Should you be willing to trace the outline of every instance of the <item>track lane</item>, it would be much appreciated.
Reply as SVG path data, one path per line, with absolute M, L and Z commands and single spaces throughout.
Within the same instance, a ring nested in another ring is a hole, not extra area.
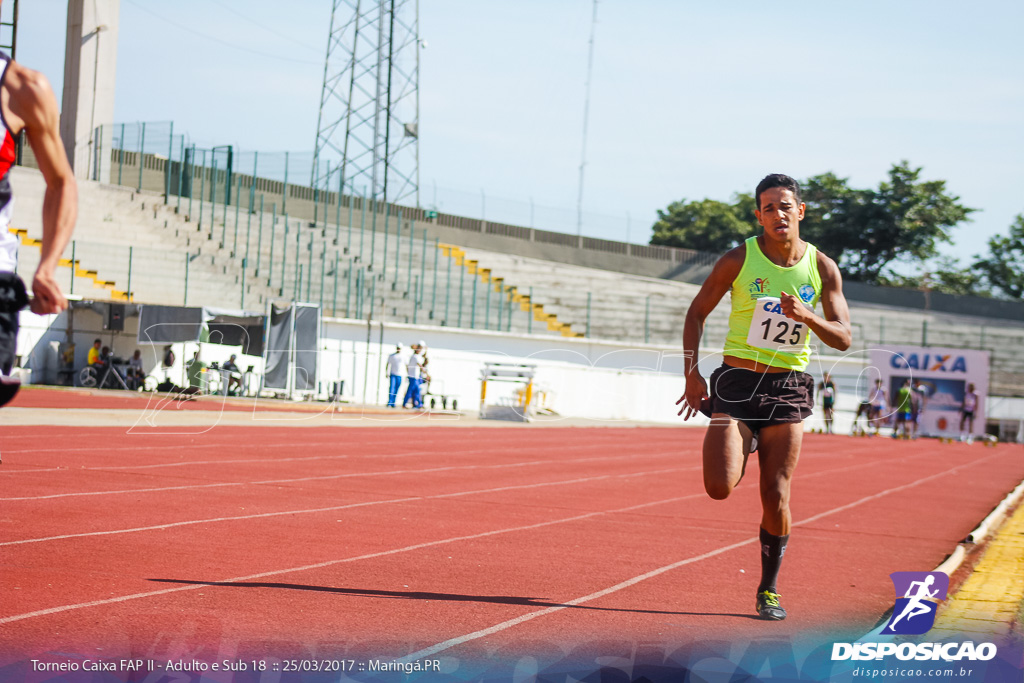
M 754 465 L 735 500 L 721 503 L 706 500 L 701 490 L 699 473 L 692 472 L 676 475 L 665 473 L 658 476 L 657 491 L 663 488 L 679 494 L 680 482 L 689 487 L 694 497 L 684 503 L 664 504 L 667 511 L 652 515 L 636 528 L 620 533 L 616 524 L 600 525 L 591 522 L 564 522 L 572 531 L 540 534 L 534 529 L 528 533 L 512 532 L 506 533 L 531 539 L 514 544 L 532 549 L 523 557 L 536 559 L 538 573 L 524 578 L 524 586 L 558 586 L 565 582 L 571 584 L 559 592 L 570 596 L 579 594 L 569 592 L 582 572 L 596 572 L 599 579 L 609 581 L 615 577 L 596 571 L 594 567 L 614 569 L 613 565 L 620 563 L 628 569 L 638 563 L 648 565 L 652 558 L 661 558 L 673 552 L 676 544 L 690 542 L 695 529 L 703 529 L 708 542 L 723 542 L 705 530 L 711 530 L 732 539 L 755 532 L 759 508 L 753 483 L 757 479 Z M 338 586 L 337 575 L 325 567 L 326 574 L 320 575 L 318 570 L 308 569 L 310 583 L 301 585 L 360 590 L 369 595 L 355 595 L 274 587 L 257 587 L 247 593 L 258 593 L 258 598 L 250 598 L 256 605 L 246 605 L 245 618 L 226 620 L 239 638 L 253 638 L 267 623 L 268 615 L 280 610 L 278 603 L 302 605 L 302 617 L 294 617 L 295 609 L 285 608 L 289 615 L 281 617 L 285 622 L 296 621 L 294 634 L 310 628 L 311 597 L 314 604 L 326 594 L 355 604 L 349 608 L 358 616 L 342 624 L 347 629 L 364 630 L 368 634 L 375 633 L 381 637 L 407 630 L 417 629 L 429 633 L 437 628 L 437 623 L 445 623 L 435 608 L 439 605 L 453 604 L 452 614 L 442 613 L 454 622 L 467 624 L 488 615 L 494 610 L 504 611 L 511 608 L 508 604 L 447 599 L 442 596 L 475 595 L 503 595 L 488 591 L 489 585 L 469 583 L 476 575 L 467 556 L 459 556 L 466 567 L 454 574 L 454 583 L 434 587 L 426 586 L 405 596 L 373 595 L 374 586 L 389 578 L 393 579 L 404 574 L 423 574 L 432 579 L 445 576 L 445 564 L 435 565 L 423 559 L 431 546 L 405 551 L 409 558 L 397 563 L 386 561 L 374 562 L 370 557 L 347 564 L 345 576 L 359 580 Z M 455 526 L 479 524 L 481 528 L 493 528 L 495 522 L 512 518 L 513 510 L 525 515 L 534 512 L 546 514 L 563 509 L 584 509 L 598 502 L 612 501 L 625 494 L 646 496 L 656 492 L 651 490 L 637 492 L 617 487 L 602 486 L 593 490 L 581 488 L 577 494 L 566 495 L 565 491 L 552 489 L 553 495 L 529 494 L 513 491 L 489 493 L 486 501 L 472 501 L 463 496 L 441 501 L 415 501 L 387 511 L 363 511 L 351 517 L 350 522 L 357 530 L 375 529 L 380 549 L 407 533 L 409 539 L 421 541 L 430 534 L 450 533 Z M 869 453 L 859 453 L 854 457 L 826 453 L 819 456 L 808 455 L 801 464 L 797 480 L 836 479 L 843 494 L 865 485 L 870 490 L 871 479 L 864 477 L 851 477 L 849 472 L 874 469 L 880 464 L 903 465 L 910 474 L 900 474 L 901 481 L 922 470 L 921 460 L 928 464 L 930 456 L 921 454 L 867 460 Z M 489 556 L 496 559 L 488 566 L 494 570 L 495 580 L 508 580 L 508 572 L 523 565 L 523 558 L 516 554 L 509 556 L 508 541 L 495 535 L 489 542 L 463 540 L 450 542 L 472 548 L 480 557 Z M 239 527 L 224 535 L 216 534 L 204 541 L 197 552 L 206 553 L 214 557 L 219 553 L 223 555 L 222 546 L 233 538 L 244 539 L 254 534 L 251 523 Z M 321 528 L 287 524 L 272 532 L 272 538 L 282 543 L 295 545 Z M 165 613 L 163 607 L 172 612 L 192 614 L 201 622 L 200 614 L 168 598 L 154 613 Z M 643 614 L 611 612 L 618 619 L 625 618 L 637 628 L 649 618 Z M 616 596 L 615 600 L 647 602 L 639 590 L 633 589 Z M 691 438 L 677 440 L 674 446 L 692 454 L 697 441 Z M 746 593 L 737 599 L 737 614 L 749 612 L 750 597 Z M 822 505 L 836 498 L 834 485 L 822 485 L 821 490 L 830 494 L 822 494 Z M 631 442 L 630 452 L 637 450 L 636 440 L 608 439 L 619 449 Z M 238 598 L 215 603 L 228 614 L 234 615 L 233 604 Z M 799 505 L 814 503 L 814 497 L 801 491 L 795 498 Z M 412 617 L 405 612 L 407 604 L 422 605 L 430 606 L 426 611 L 417 611 Z M 296 487 L 284 493 L 305 497 L 313 494 L 306 487 Z M 873 539 L 886 536 L 876 529 L 853 532 L 854 536 L 872 534 Z M 117 606 L 117 614 L 129 614 L 133 608 L 124 603 L 108 603 Z M 693 604 L 684 605 L 679 616 L 685 620 L 692 617 Z M 654 523 L 664 525 L 666 519 L 685 521 L 678 527 L 660 528 Z M 188 547 L 188 538 L 167 544 L 171 548 Z M 182 566 L 188 566 L 192 558 L 183 553 L 177 558 Z M 592 541 L 608 537 L 615 542 L 602 547 Z M 639 533 L 647 525 L 659 531 L 653 535 Z M 219 586 L 213 593 L 238 592 L 234 589 Z M 841 520 L 844 527 L 865 516 L 851 515 L 851 521 Z M 717 618 L 729 612 L 720 610 L 711 614 L 712 623 Z M 943 464 L 942 459 L 931 458 L 930 466 L 938 467 Z M 637 549 L 629 544 L 635 538 L 644 540 Z M 605 442 L 592 445 L 594 451 L 606 448 Z M 528 609 L 529 605 L 510 605 L 513 610 Z M 859 543 L 852 544 L 859 548 L 861 559 L 866 546 Z M 974 482 L 983 478 L 968 474 L 967 481 Z M 692 542 L 696 545 L 704 543 L 698 533 Z M 410 486 L 423 487 L 423 482 L 409 482 Z M 600 463 L 590 463 L 591 468 L 604 468 Z M 243 574 L 226 574 L 222 571 L 210 575 L 222 576 Z M 201 504 L 208 494 L 204 494 L 195 501 Z M 787 562 L 787 574 L 796 560 Z M 317 632 L 314 636 L 326 638 L 330 635 Z M 551 600 L 558 600 L 556 591 L 544 591 L 553 593 Z M 823 539 L 827 529 L 821 519 Z M 609 612 L 594 611 L 606 618 Z M 573 615 L 582 612 L 591 613 L 585 610 L 573 610 Z M 358 623 L 360 619 L 368 623 L 362 628 Z M 522 595 L 531 596 L 535 591 L 525 591 Z M 565 565 L 557 560 L 565 554 Z M 398 631 L 390 630 L 396 625 L 388 620 L 397 622 Z M 806 607 L 819 608 L 817 604 L 809 603 Z M 608 554 L 619 559 L 609 562 Z M 262 526 L 257 533 L 268 533 Z M 949 457 L 963 457 L 950 452 Z M 88 617 L 83 617 L 83 624 L 88 624 Z M 282 629 L 282 633 L 288 633 L 290 627 Z M 358 573 L 351 569 L 359 564 Z M 565 550 L 574 539 L 571 550 Z M 473 609 L 467 613 L 467 602 Z M 891 594 L 883 598 L 891 602 Z M 374 619 L 368 619 L 367 614 L 374 615 Z M 962 454 L 969 459 L 972 453 Z M 113 552 L 111 562 L 118 555 Z M 742 581 L 750 581 L 749 574 Z M 435 597 L 422 597 L 424 593 Z M 381 625 L 371 627 L 370 622 Z M 211 600 L 204 593 L 204 600 Z M 367 489 L 359 492 L 367 495 Z M 214 562 L 213 568 L 221 568 Z M 698 431 L 693 436 L 702 436 Z M 652 619 L 664 618 L 656 615 Z M 638 432 L 631 430 L 634 437 Z M 259 497 L 266 495 L 261 491 Z

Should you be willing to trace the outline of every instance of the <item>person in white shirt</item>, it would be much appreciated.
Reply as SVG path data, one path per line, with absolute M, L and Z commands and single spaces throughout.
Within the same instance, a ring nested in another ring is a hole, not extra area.
M 420 349 L 417 344 L 412 347 L 413 353 L 407 362 L 408 387 L 403 402 L 403 407 L 409 407 L 410 403 L 412 408 L 417 409 L 422 408 L 422 398 L 419 390 L 422 374 L 422 359 L 420 355 Z
M 403 347 L 403 343 L 398 343 L 395 350 L 387 359 L 387 374 L 389 381 L 389 391 L 387 407 L 396 408 L 396 400 L 402 383 L 404 362 L 401 354 Z
M 882 425 L 889 416 L 887 409 L 887 396 L 882 379 L 876 379 L 875 386 L 869 393 L 868 402 L 870 403 L 869 424 L 874 425 L 874 434 L 878 435 Z
M 963 398 L 960 410 L 960 441 L 973 442 L 974 424 L 974 419 L 978 404 L 978 396 L 975 392 L 975 385 L 972 383 L 967 385 L 967 390 Z M 969 427 L 965 436 L 965 423 Z

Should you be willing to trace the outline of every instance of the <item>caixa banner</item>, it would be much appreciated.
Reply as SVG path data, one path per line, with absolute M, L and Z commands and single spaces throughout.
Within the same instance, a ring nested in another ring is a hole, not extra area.
M 887 403 L 882 413 L 883 424 L 893 426 L 902 411 L 907 410 L 902 419 L 911 420 L 917 427 L 915 433 L 934 436 L 983 435 L 985 430 L 985 405 L 989 384 L 989 352 L 970 349 L 893 345 L 872 348 L 869 355 L 870 366 L 865 378 L 867 386 L 863 388 L 864 400 L 870 399 L 876 379 L 881 379 Z M 909 393 L 900 395 L 905 388 Z

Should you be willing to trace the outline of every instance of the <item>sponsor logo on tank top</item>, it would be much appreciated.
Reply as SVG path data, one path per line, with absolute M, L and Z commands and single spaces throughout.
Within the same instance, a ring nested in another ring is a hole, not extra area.
M 748 290 L 750 293 L 752 299 L 756 299 L 770 292 L 769 283 L 768 278 L 758 278 L 748 285 Z

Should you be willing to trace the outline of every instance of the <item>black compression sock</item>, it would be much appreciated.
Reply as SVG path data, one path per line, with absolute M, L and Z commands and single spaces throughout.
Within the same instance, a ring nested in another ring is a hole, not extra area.
M 767 591 L 776 592 L 776 584 L 782 561 L 787 545 L 789 536 L 774 536 L 761 527 L 760 532 L 761 558 L 762 571 L 761 580 L 757 592 Z

